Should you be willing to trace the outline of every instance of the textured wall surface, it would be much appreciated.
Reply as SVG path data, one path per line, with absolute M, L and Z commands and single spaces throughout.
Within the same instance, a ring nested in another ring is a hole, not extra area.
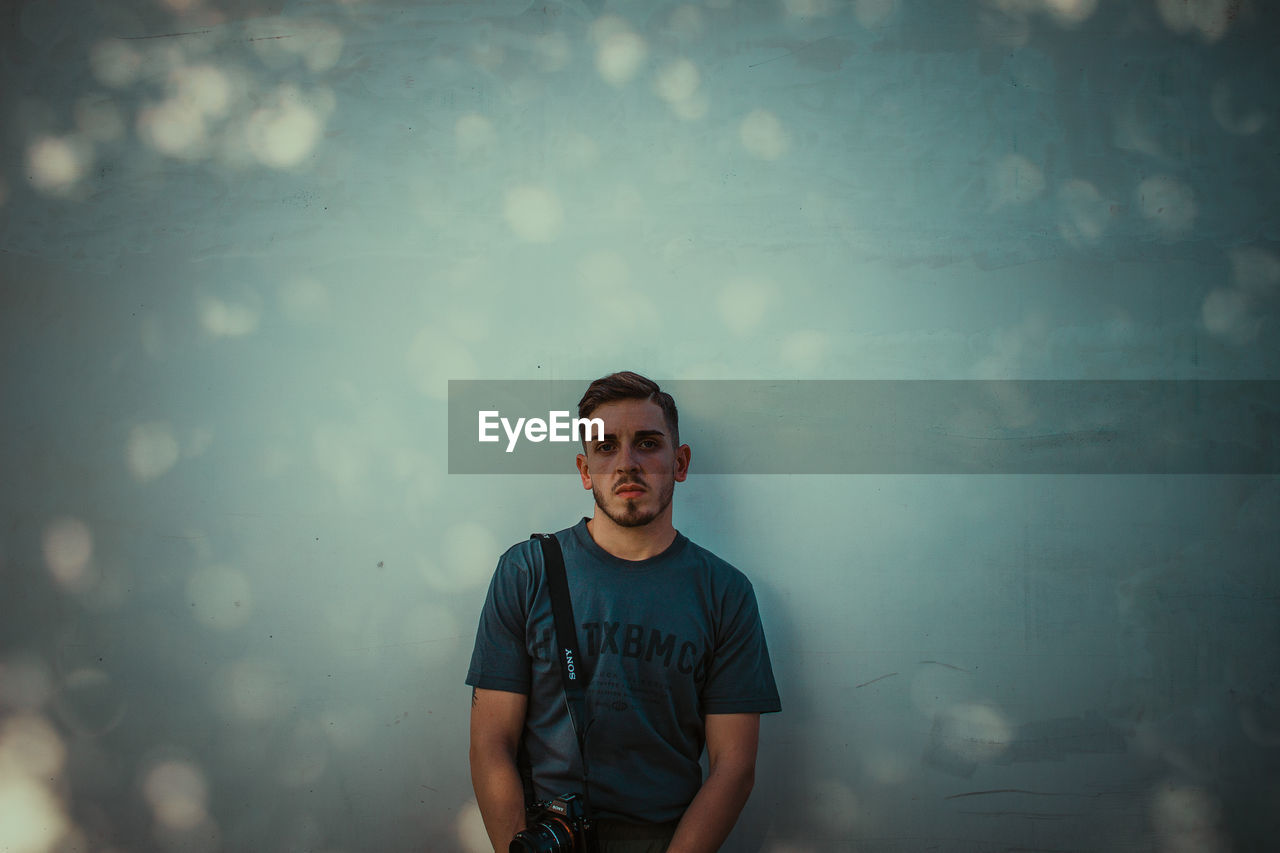
M 626 368 L 667 379 L 1278 379 L 1280 12 L 1267 0 L 709 0 L 697 2 L 315 0 L 20 0 L 0 12 L 0 851 L 482 851 L 486 844 L 467 776 L 465 672 L 480 602 L 498 554 L 531 531 L 563 528 L 592 509 L 575 476 L 447 474 L 446 380 L 584 378 Z M 693 437 L 695 474 L 676 493 L 676 527 L 746 571 L 757 587 L 785 712 L 764 718 L 757 789 L 726 850 L 777 853 L 833 851 L 1239 851 L 1273 849 L 1280 822 L 1280 485 L 1274 475 L 697 475 L 698 445 L 715 445 L 713 428 Z M 1278 438 L 1276 411 L 1254 411 L 1260 447 Z M 818 408 L 779 414 L 799 426 L 834 414 Z

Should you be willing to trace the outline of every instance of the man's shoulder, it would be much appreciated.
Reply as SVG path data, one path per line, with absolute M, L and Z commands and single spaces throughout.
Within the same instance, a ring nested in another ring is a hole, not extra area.
M 719 585 L 727 585 L 731 587 L 752 586 L 748 576 L 736 566 L 712 551 L 686 537 L 685 558 L 698 566 L 707 576 L 712 581 Z
M 498 560 L 496 571 L 496 576 L 511 578 L 531 579 L 537 567 L 541 567 L 541 555 L 537 552 L 538 546 L 537 540 L 527 539 L 522 541 L 514 543 L 501 554 Z
M 541 534 L 531 534 L 530 536 L 511 545 L 499 558 L 499 568 L 506 566 L 510 569 L 525 571 L 540 570 L 543 562 L 542 553 L 542 547 L 536 536 Z M 553 533 L 563 549 L 568 540 L 574 535 L 573 531 L 576 524 Z

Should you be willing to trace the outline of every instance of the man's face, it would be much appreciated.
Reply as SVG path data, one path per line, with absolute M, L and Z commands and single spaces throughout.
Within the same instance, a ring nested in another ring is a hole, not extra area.
M 663 516 L 669 517 L 675 482 L 686 480 L 690 454 L 688 445 L 674 446 L 660 406 L 648 400 L 623 400 L 600 405 L 588 417 L 602 419 L 604 423 L 604 439 L 586 442 L 586 453 L 577 455 L 577 464 L 584 488 L 591 489 L 597 506 L 610 520 L 623 527 L 643 526 Z

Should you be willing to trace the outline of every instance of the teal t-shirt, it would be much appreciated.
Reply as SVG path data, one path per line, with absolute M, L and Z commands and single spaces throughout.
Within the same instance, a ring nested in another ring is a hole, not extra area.
M 780 711 L 780 703 L 753 589 L 744 573 L 679 534 L 665 552 L 644 561 L 627 561 L 608 554 L 592 540 L 584 517 L 576 526 L 555 533 L 564 554 L 570 597 L 578 630 L 578 645 L 587 677 L 589 798 L 596 817 L 659 822 L 678 819 L 700 787 L 705 714 Z M 552 653 L 553 619 L 540 546 L 535 539 L 515 545 L 500 557 L 481 615 L 467 685 L 529 695 L 523 743 L 532 767 L 536 797 L 541 800 L 583 790 L 581 757 L 567 710 L 558 660 Z

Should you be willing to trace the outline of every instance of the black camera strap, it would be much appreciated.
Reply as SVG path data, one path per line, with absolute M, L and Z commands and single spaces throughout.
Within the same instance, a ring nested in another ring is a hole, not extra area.
M 553 534 L 533 534 L 539 541 L 543 552 L 548 588 L 550 594 L 564 690 L 573 727 L 578 740 L 580 751 L 584 750 L 586 730 L 586 708 L 585 673 L 582 667 L 577 641 L 577 636 L 562 552 L 559 542 Z
M 562 550 L 554 534 L 534 534 L 531 538 L 538 538 L 544 557 L 544 564 L 552 607 L 563 686 L 571 722 L 577 738 L 584 771 L 584 805 L 588 818 L 590 813 L 588 770 L 585 743 L 588 727 L 585 681 L 587 677 L 579 651 L 575 624 L 568 587 Z

